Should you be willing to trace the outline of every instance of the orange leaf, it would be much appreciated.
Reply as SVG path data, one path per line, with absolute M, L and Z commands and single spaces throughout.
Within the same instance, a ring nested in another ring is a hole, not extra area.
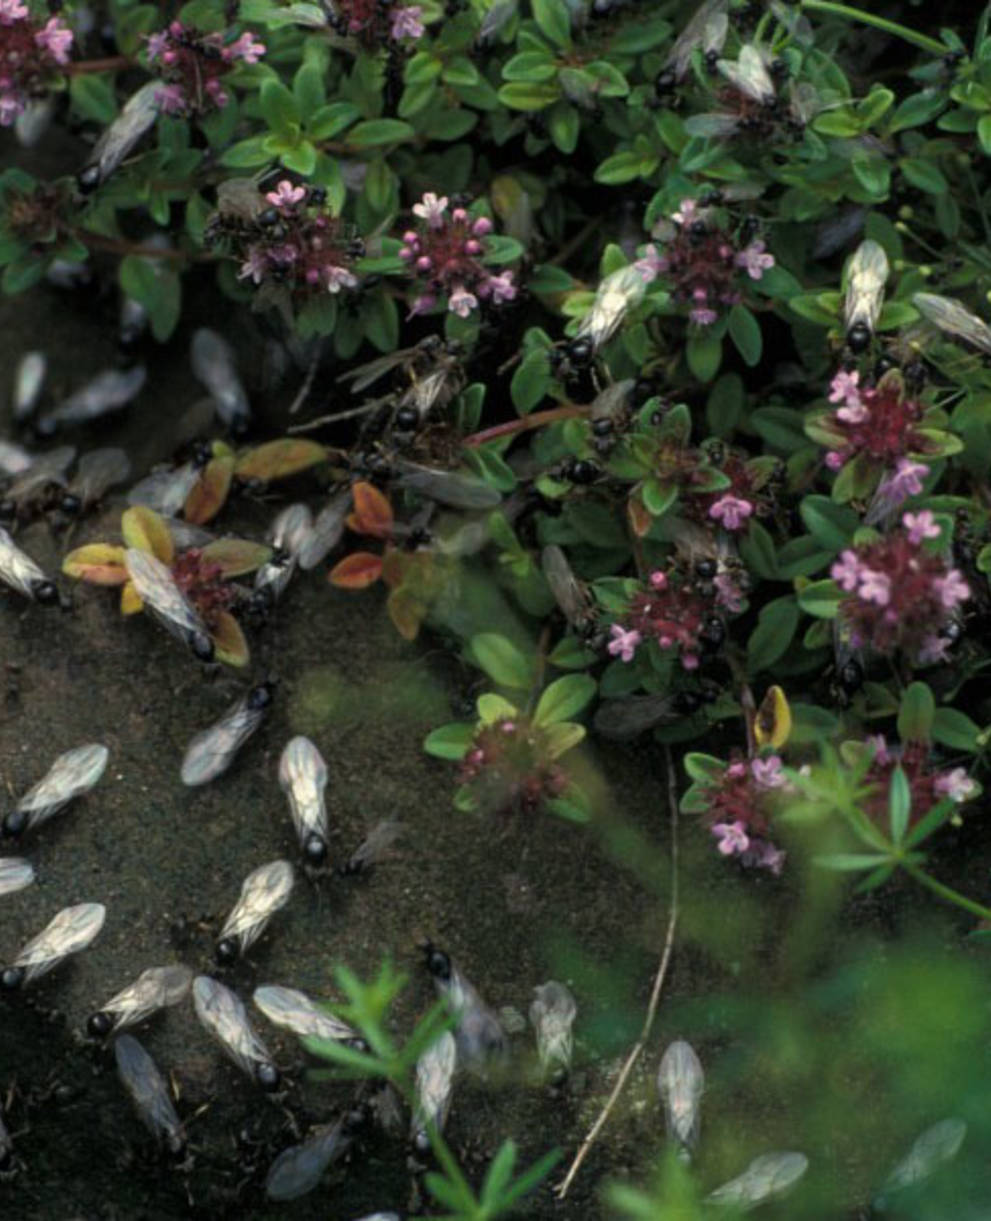
M 635 535 L 640 538 L 644 537 L 648 532 L 652 523 L 652 519 L 637 491 L 629 497 L 627 504 L 627 511 L 631 527 Z
M 409 568 L 410 553 L 399 550 L 391 547 L 387 547 L 382 558 L 382 579 L 389 587 L 393 588 L 402 584 Z
M 386 496 L 372 484 L 365 482 L 356 482 L 352 488 L 354 511 L 347 519 L 347 524 L 353 532 L 383 539 L 390 535 L 394 520 L 393 510 Z
M 124 560 L 124 548 L 102 543 L 93 543 L 75 549 L 65 556 L 62 565 L 62 570 L 66 575 L 98 585 L 111 586 L 122 585 L 129 579 Z
M 229 611 L 221 610 L 212 619 L 210 634 L 215 646 L 215 659 L 228 665 L 240 668 L 247 666 L 250 659 L 250 650 L 239 623 Z
M 267 482 L 289 477 L 325 460 L 328 455 L 327 448 L 316 442 L 301 438 L 286 437 L 266 443 L 247 451 L 238 458 L 234 471 L 241 479 L 256 479 Z
M 170 567 L 174 559 L 174 546 L 169 527 L 160 515 L 153 510 L 143 505 L 134 505 L 123 512 L 121 522 L 121 529 L 124 540 L 128 546 L 151 554 Z
M 382 557 L 372 553 L 359 552 L 350 554 L 337 563 L 329 574 L 328 579 L 334 585 L 340 588 L 356 590 L 366 588 L 378 580 L 382 572 Z
M 225 503 L 230 489 L 234 468 L 234 459 L 232 455 L 213 457 L 199 475 L 188 495 L 182 512 L 186 520 L 193 524 L 202 525 L 213 519 Z

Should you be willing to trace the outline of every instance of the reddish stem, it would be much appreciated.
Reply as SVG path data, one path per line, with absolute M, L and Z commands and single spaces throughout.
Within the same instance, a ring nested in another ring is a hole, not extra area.
M 209 262 L 216 261 L 216 256 L 209 253 L 192 253 L 187 251 L 153 246 L 110 237 L 83 230 L 74 230 L 73 235 L 90 249 L 114 254 L 138 256 L 151 259 L 163 259 L 178 262 Z
M 462 442 L 463 446 L 474 447 L 498 438 L 536 429 L 559 420 L 580 417 L 589 413 L 590 405 L 567 404 L 502 423 L 468 436 Z
M 66 75 L 78 75 L 91 74 L 124 69 L 135 65 L 137 61 L 130 56 L 118 55 L 100 59 L 76 61 L 64 65 L 63 70 Z

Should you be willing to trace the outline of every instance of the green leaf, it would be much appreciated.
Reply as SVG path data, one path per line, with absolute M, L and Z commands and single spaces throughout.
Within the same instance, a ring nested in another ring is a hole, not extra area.
M 709 428 L 714 435 L 725 439 L 731 437 L 742 417 L 745 406 L 745 392 L 743 380 L 738 373 L 725 373 L 716 380 L 709 394 L 706 405 L 706 421 Z
M 5 268 L 0 286 L 5 294 L 12 295 L 22 292 L 36 284 L 44 275 L 46 263 L 44 258 L 31 254 L 10 262 Z
M 528 81 L 526 82 L 511 82 L 504 85 L 498 90 L 499 101 L 511 109 L 527 112 L 534 112 L 542 110 L 557 101 L 560 96 L 560 91 L 557 83 Z
M 717 374 L 722 361 L 722 346 L 721 339 L 715 335 L 705 333 L 690 336 L 685 345 L 685 355 L 688 366 L 693 375 L 701 382 L 706 383 L 712 380 Z
M 548 357 L 546 350 L 536 350 L 530 352 L 519 365 L 514 374 L 510 386 L 510 393 L 515 408 L 521 416 L 529 413 L 543 400 L 552 381 Z
M 119 283 L 124 294 L 139 302 L 147 311 L 152 332 L 157 342 L 165 342 L 172 334 L 179 320 L 181 309 L 181 282 L 178 273 L 162 260 L 155 260 L 127 255 L 121 262 L 119 268 Z
M 311 175 L 316 165 L 317 157 L 317 151 L 314 145 L 308 141 L 303 140 L 291 148 L 287 149 L 281 153 L 280 160 L 286 168 L 306 177 Z
M 899 735 L 903 742 L 929 743 L 931 736 L 935 707 L 932 691 L 926 683 L 917 681 L 908 686 L 901 698 L 897 721 Z
M 269 163 L 272 158 L 265 146 L 267 136 L 254 136 L 241 141 L 226 149 L 221 156 L 221 164 L 230 168 L 254 168 Z
M 435 757 L 452 760 L 459 760 L 463 758 L 472 743 L 475 733 L 475 726 L 471 724 L 451 723 L 433 730 L 424 741 L 423 748 L 425 752 Z
M 975 753 L 979 750 L 978 738 L 981 732 L 980 727 L 965 714 L 957 709 L 946 707 L 940 707 L 935 710 L 932 722 L 931 735 L 933 740 L 952 749 Z
M 613 154 L 600 163 L 595 172 L 595 181 L 609 185 L 616 185 L 632 181 L 638 178 L 649 176 L 657 167 L 660 158 L 654 154 L 645 155 L 638 151 L 627 150 Z
M 501 720 L 515 718 L 518 714 L 517 708 L 503 697 L 495 693 L 488 692 L 479 696 L 476 702 L 479 717 L 484 725 L 491 725 Z
M 849 546 L 854 532 L 859 524 L 859 516 L 847 506 L 837 504 L 827 497 L 818 495 L 808 495 L 800 503 L 800 514 L 809 534 L 823 547 L 836 551 Z
M 335 101 L 321 107 L 309 115 L 306 124 L 307 133 L 314 141 L 330 140 L 344 131 L 359 118 L 360 111 L 351 103 L 346 101 Z
M 514 689 L 527 689 L 532 685 L 534 677 L 533 659 L 525 657 L 516 646 L 503 636 L 495 633 L 482 633 L 472 637 L 469 646 L 469 654 L 476 664 L 497 684 Z
M 533 15 L 541 31 L 553 44 L 567 50 L 571 44 L 570 15 L 563 0 L 532 0 Z
M 829 579 L 809 583 L 798 592 L 798 603 L 802 610 L 817 618 L 828 619 L 835 618 L 839 610 L 839 605 L 844 595 L 835 581 Z
M 898 164 L 903 175 L 910 184 L 923 192 L 934 195 L 941 195 L 949 192 L 949 183 L 938 167 L 929 160 L 919 157 L 905 157 L 900 160 Z
M 890 858 L 885 854 L 836 853 L 832 854 L 814 856 L 813 861 L 817 866 L 835 871 L 847 872 L 871 869 L 888 862 Z
M 325 103 L 325 70 L 314 61 L 303 64 L 297 71 L 293 79 L 293 92 L 299 111 L 304 121 L 317 112 Z
M 581 121 L 577 109 L 572 105 L 562 100 L 553 105 L 546 119 L 547 128 L 553 142 L 560 152 L 569 155 L 574 152 L 577 145 L 581 127 Z
M 357 148 L 367 148 L 400 143 L 414 139 L 416 134 L 415 130 L 411 124 L 402 120 L 387 118 L 366 120 L 356 125 L 348 134 L 348 143 Z
M 722 776 L 726 769 L 726 764 L 723 760 L 707 754 L 696 752 L 689 752 L 684 757 L 682 762 L 687 774 L 694 782 L 704 784 L 711 781 L 716 781 Z
M 977 127 L 977 133 L 979 142 L 982 150 L 985 155 L 991 156 L 991 115 L 985 114 L 978 120 Z
M 300 112 L 295 98 L 290 90 L 277 79 L 268 78 L 263 83 L 259 92 L 259 100 L 263 117 L 270 130 L 282 140 L 293 142 L 299 133 L 300 121 Z
M 750 674 L 755 674 L 764 669 L 768 669 L 785 654 L 790 646 L 799 622 L 799 608 L 793 595 L 788 595 L 771 601 L 761 610 L 757 626 L 751 634 L 747 646 L 747 669 Z
M 571 674 L 558 679 L 549 685 L 542 693 L 533 717 L 534 725 L 544 725 L 567 721 L 583 709 L 594 696 L 597 689 L 596 681 L 587 674 Z
M 94 73 L 82 73 L 71 76 L 69 84 L 69 92 L 72 106 L 82 117 L 106 126 L 113 120 L 117 112 L 116 98 L 111 76 Z
M 947 104 L 947 97 L 943 90 L 927 89 L 922 92 L 910 95 L 902 100 L 888 121 L 887 128 L 889 134 L 925 124 L 938 116 Z
M 557 721 L 544 727 L 545 750 L 550 758 L 555 760 L 573 748 L 585 738 L 586 731 L 583 725 L 567 721 Z
M 906 831 L 911 811 L 911 791 L 905 771 L 899 763 L 890 776 L 888 800 L 889 829 L 892 842 L 896 845 L 900 845 Z
M 547 81 L 555 77 L 558 69 L 554 59 L 549 51 L 526 51 L 514 56 L 502 67 L 503 80 L 515 82 L 533 81 L 538 82 Z
M 750 572 L 762 579 L 769 580 L 777 579 L 778 575 L 776 554 L 773 541 L 767 530 L 758 522 L 751 519 L 746 535 L 742 538 L 739 544 L 740 553 Z
M 747 365 L 753 367 L 760 362 L 762 351 L 762 338 L 760 326 L 756 318 L 748 308 L 741 304 L 735 304 L 729 312 L 728 331 L 737 349 Z
M 479 72 L 472 62 L 465 56 L 455 56 L 444 65 L 441 75 L 441 80 L 446 84 L 453 85 L 472 86 L 479 82 Z

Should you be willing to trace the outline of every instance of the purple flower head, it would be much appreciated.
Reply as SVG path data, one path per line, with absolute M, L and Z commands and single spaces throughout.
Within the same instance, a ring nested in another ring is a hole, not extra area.
M 281 180 L 274 191 L 266 193 L 265 198 L 272 205 L 283 210 L 290 209 L 305 198 L 306 192 L 303 187 L 294 186 L 289 180 Z
M 658 275 L 667 269 L 668 263 L 666 258 L 658 253 L 656 246 L 652 243 L 646 246 L 644 255 L 633 264 L 645 282 L 649 283 L 656 279 Z
M 517 289 L 513 282 L 513 274 L 510 270 L 497 275 L 492 275 L 478 287 L 478 293 L 479 297 L 490 297 L 495 304 L 499 304 L 513 300 L 517 294 Z
M 416 5 L 394 9 L 392 13 L 392 23 L 390 31 L 390 38 L 395 41 L 404 38 L 420 39 L 426 30 L 421 18 L 422 14 L 422 6 Z
M 0 126 L 6 127 L 12 125 L 25 108 L 25 102 L 20 96 L 12 92 L 1 92 L 0 97 Z
M 742 821 L 737 820 L 731 823 L 715 823 L 711 828 L 712 833 L 718 837 L 717 850 L 724 856 L 736 855 L 745 853 L 751 844 Z
M 636 630 L 626 630 L 619 624 L 612 624 L 609 629 L 613 638 L 606 647 L 610 655 L 619 657 L 624 662 L 632 661 L 636 649 L 642 638 L 640 632 Z
M 28 16 L 29 9 L 18 0 L 0 0 L 0 25 L 10 26 Z
M 412 210 L 413 214 L 425 221 L 430 228 L 435 229 L 442 228 L 444 221 L 444 214 L 448 205 L 448 197 L 439 197 L 434 193 L 428 192 L 423 195 L 421 202 L 414 204 Z
M 840 470 L 844 465 L 846 461 L 846 456 L 842 453 L 838 451 L 828 451 L 825 457 L 825 463 L 828 469 L 835 471 Z
M 242 264 L 238 279 L 251 278 L 255 284 L 259 284 L 268 268 L 268 260 L 265 252 L 261 247 L 253 246 L 248 249 L 248 257 Z
M 735 255 L 736 265 L 746 270 L 750 278 L 756 281 L 761 279 L 764 273 L 775 265 L 775 260 L 772 254 L 765 252 L 765 243 L 761 240 L 756 240 Z
M 332 265 L 325 265 L 323 269 L 323 277 L 328 291 L 333 294 L 337 293 L 343 288 L 354 288 L 358 282 L 356 276 L 346 268 Z
M 751 761 L 751 771 L 754 779 L 758 786 L 765 788 L 780 788 L 786 784 L 786 779 L 782 771 L 782 761 L 778 755 L 772 755 L 765 759 L 756 758 Z
M 69 52 L 72 45 L 74 36 L 72 31 L 65 26 L 60 17 L 50 17 L 43 29 L 35 33 L 35 40 L 37 44 L 47 50 L 55 62 L 61 66 L 69 62 Z
M 694 308 L 689 312 L 689 320 L 696 325 L 702 327 L 706 327 L 715 323 L 718 319 L 718 315 L 716 311 L 710 308 L 704 307 Z
M 922 481 L 931 471 L 927 465 L 903 457 L 898 459 L 895 472 L 882 482 L 878 489 L 878 495 L 893 507 L 898 505 L 911 496 L 920 494 L 923 489 Z
M 769 869 L 774 876 L 779 876 L 786 858 L 786 853 L 768 841 L 760 840 L 752 840 L 748 851 L 743 854 L 741 858 L 743 864 L 748 866 Z
M 437 300 L 436 296 L 430 293 L 424 293 L 413 299 L 407 319 L 423 314 L 429 313 L 437 304 Z
M 682 201 L 678 210 L 671 214 L 671 219 L 677 224 L 683 226 L 689 224 L 692 220 L 696 218 L 698 207 L 696 200 L 689 198 Z
M 861 567 L 858 594 L 864 600 L 882 607 L 887 606 L 891 599 L 891 580 L 887 574 L 876 572 L 868 568 Z
M 861 570 L 861 563 L 855 552 L 850 549 L 846 549 L 840 554 L 840 559 L 833 564 L 830 571 L 831 576 L 845 592 L 851 592 L 856 588 L 860 578 Z
M 950 658 L 950 642 L 945 636 L 933 634 L 927 634 L 922 641 L 916 659 L 920 665 L 925 665 L 948 662 Z
M 891 762 L 894 757 L 888 749 L 886 738 L 883 734 L 875 734 L 867 737 L 865 741 L 868 746 L 873 749 L 874 755 L 874 762 L 879 765 L 883 766 Z
M 956 606 L 965 601 L 971 596 L 969 586 L 958 569 L 950 569 L 944 577 L 934 579 L 933 586 L 937 593 L 944 608 L 949 611 L 955 610 Z
M 843 403 L 848 406 L 860 405 L 859 384 L 859 372 L 854 371 L 839 370 L 830 383 L 830 392 L 828 401 L 832 403 Z
M 941 531 L 940 526 L 936 523 L 933 513 L 928 510 L 923 510 L 916 514 L 907 511 L 902 518 L 902 523 L 907 531 L 909 539 L 912 543 L 918 545 L 925 539 L 934 539 L 940 537 Z
M 478 307 L 478 298 L 459 284 L 451 293 L 448 302 L 448 309 L 461 318 L 467 318 L 471 311 Z
M 720 522 L 726 530 L 737 530 L 744 526 L 748 518 L 753 514 L 754 506 L 748 501 L 729 494 L 725 494 L 712 504 L 709 510 L 710 517 Z
M 247 64 L 252 65 L 258 63 L 260 59 L 266 52 L 266 45 L 256 40 L 250 32 L 245 32 L 236 40 L 223 49 L 223 57 L 229 61 L 240 60 Z
M 958 767 L 949 772 L 939 774 L 935 779 L 934 784 L 935 792 L 941 796 L 949 797 L 954 802 L 961 803 L 969 799 L 976 790 L 976 784 L 969 776 L 964 768 Z
M 169 115 L 178 115 L 184 113 L 187 108 L 185 92 L 180 85 L 165 85 L 154 93 L 154 101 L 162 113 Z
M 856 424 L 864 422 L 870 414 L 868 409 L 863 403 L 858 400 L 857 402 L 848 404 L 837 409 L 836 414 L 837 418 L 851 424 Z
M 165 31 L 159 31 L 147 37 L 146 51 L 149 62 L 154 62 L 162 56 L 170 44 L 170 39 L 169 34 Z

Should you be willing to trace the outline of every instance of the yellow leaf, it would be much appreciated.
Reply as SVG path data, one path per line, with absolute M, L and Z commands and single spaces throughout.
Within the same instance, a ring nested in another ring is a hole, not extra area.
M 99 585 L 112 586 L 121 585 L 129 579 L 124 561 L 124 548 L 101 542 L 78 547 L 65 556 L 62 565 L 62 572 L 71 577 Z
M 239 623 L 231 613 L 221 610 L 213 618 L 210 632 L 215 648 L 215 659 L 228 665 L 240 668 L 247 666 L 250 660 L 250 650 Z
M 326 447 L 316 442 L 301 438 L 286 437 L 266 443 L 245 452 L 237 460 L 235 472 L 242 479 L 255 479 L 267 482 L 289 477 L 325 460 L 329 454 Z
M 570 722 L 560 722 L 544 727 L 544 732 L 547 754 L 554 760 L 571 749 L 584 739 L 586 732 L 582 725 Z
M 387 610 L 393 624 L 401 636 L 408 641 L 415 641 L 428 608 L 416 597 L 401 587 L 391 590 L 387 600 Z
M 132 581 L 129 578 L 121 590 L 121 601 L 120 605 L 121 613 L 125 615 L 131 615 L 143 611 L 143 603 Z
M 754 727 L 754 736 L 759 747 L 769 746 L 774 749 L 780 749 L 788 740 L 792 726 L 792 719 L 789 705 L 784 691 L 776 685 L 768 689 L 756 713 Z
M 127 546 L 152 554 L 164 564 L 171 566 L 174 559 L 174 546 L 170 531 L 164 519 L 152 509 L 142 505 L 136 505 L 126 509 L 122 516 L 121 523 L 122 535 Z
M 272 555 L 272 548 L 266 545 L 235 538 L 222 538 L 207 544 L 202 550 L 202 557 L 205 562 L 219 565 L 225 578 L 234 577 L 255 571 L 268 561 Z

